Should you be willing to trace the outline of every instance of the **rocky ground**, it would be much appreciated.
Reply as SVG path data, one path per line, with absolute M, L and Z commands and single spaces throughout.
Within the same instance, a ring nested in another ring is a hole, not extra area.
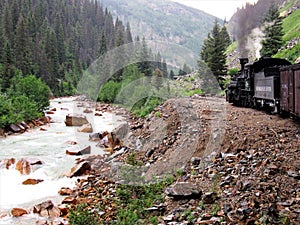
M 70 211 L 83 204 L 101 224 L 116 224 L 119 197 L 117 189 L 120 184 L 140 186 L 155 182 L 154 178 L 172 177 L 174 182 L 163 190 L 163 200 L 144 210 L 150 213 L 145 217 L 156 215 L 158 224 L 296 224 L 300 224 L 300 127 L 298 122 L 252 109 L 234 107 L 227 103 L 221 98 L 215 98 L 195 96 L 188 98 L 169 100 L 154 110 L 149 117 L 142 119 L 134 117 L 124 110 L 112 108 L 106 105 L 98 109 L 116 111 L 124 116 L 128 122 L 112 134 L 109 139 L 119 138 L 120 142 L 104 156 L 95 156 L 81 157 L 77 160 L 79 165 L 85 165 L 84 172 L 86 176 L 78 177 L 77 187 L 72 190 L 63 187 L 59 193 L 67 197 L 59 207 L 62 217 L 67 218 Z M 129 174 L 124 175 L 124 168 L 131 168 Z M 37 224 L 52 224 L 41 221 Z M 64 224 L 62 221 L 55 224 Z
M 174 177 L 174 183 L 165 189 L 165 196 L 163 204 L 153 209 L 160 212 L 158 222 L 164 224 L 300 224 L 300 218 L 300 151 L 299 126 L 297 122 L 274 115 L 252 109 L 234 107 L 226 103 L 220 98 L 197 97 L 170 100 L 159 107 L 146 119 L 136 119 L 127 115 L 129 123 L 130 133 L 123 141 L 123 145 L 115 148 L 115 154 L 109 157 L 90 157 L 86 159 L 92 166 L 90 177 L 79 180 L 78 187 L 70 192 L 73 197 L 72 207 L 82 203 L 87 203 L 90 210 L 96 210 L 98 204 L 102 205 L 102 211 L 97 213 L 104 224 L 113 221 L 118 207 L 115 203 L 117 183 L 127 182 L 134 185 L 134 181 L 125 179 L 117 173 L 120 169 L 119 165 L 128 162 L 128 158 L 134 156 L 134 162 L 138 165 L 143 165 L 136 172 L 144 177 L 135 182 L 149 182 L 155 176 L 161 177 L 170 175 Z

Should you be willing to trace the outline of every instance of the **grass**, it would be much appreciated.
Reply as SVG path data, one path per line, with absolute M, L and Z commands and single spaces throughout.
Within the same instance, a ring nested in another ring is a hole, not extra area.
M 288 41 L 293 39 L 299 37 L 300 27 L 300 22 L 299 24 L 300 16 L 300 9 L 299 9 L 295 11 L 285 19 L 283 21 L 283 25 L 282 23 L 283 29 L 283 30 L 285 34 L 283 38 L 284 41 Z
M 157 224 L 157 216 L 148 214 L 150 213 L 145 210 L 153 205 L 163 203 L 164 199 L 164 189 L 172 183 L 173 183 L 173 178 L 167 178 L 164 180 L 156 183 L 150 184 L 146 184 L 142 186 L 122 185 L 118 185 L 117 190 L 117 195 L 118 199 L 117 202 L 118 208 L 117 212 L 116 219 L 117 224 L 123 225 L 132 224 Z
M 82 205 L 78 205 L 75 209 L 70 211 L 69 216 L 69 223 L 72 225 L 95 225 L 97 224 L 97 220 L 91 212 L 86 209 L 88 205 L 84 204 L 80 204 Z

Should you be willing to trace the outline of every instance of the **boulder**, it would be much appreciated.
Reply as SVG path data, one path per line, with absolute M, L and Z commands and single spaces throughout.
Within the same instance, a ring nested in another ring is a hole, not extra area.
M 87 113 L 93 113 L 93 110 L 91 109 L 86 109 L 82 112 L 89 114 Z
M 76 203 L 76 199 L 73 197 L 69 196 L 67 197 L 62 200 L 62 204 L 75 204 Z
M 47 111 L 46 114 L 51 114 L 51 115 L 55 114 L 54 111 Z
M 100 140 L 100 141 L 97 145 L 97 147 L 101 147 L 108 148 L 109 146 L 109 142 L 108 135 L 106 136 Z
M 47 131 L 47 129 L 43 127 L 42 128 L 41 126 L 40 131 Z
M 23 182 L 21 183 L 24 185 L 35 185 L 44 181 L 45 180 L 37 179 L 28 179 Z
M 103 131 L 103 132 L 94 133 L 89 135 L 89 140 L 92 141 L 99 141 L 103 139 L 104 137 L 108 135 L 108 132 L 107 131 Z
M 15 217 L 19 217 L 23 215 L 28 214 L 27 210 L 20 208 L 13 208 L 11 211 L 12 216 Z
M 66 118 L 65 122 L 66 126 L 81 126 L 85 124 L 88 124 L 89 123 L 86 117 L 86 116 L 79 114 L 69 114 L 65 116 L 67 117 Z
M 18 170 L 22 175 L 26 175 L 30 174 L 31 170 L 31 167 L 30 162 L 26 161 L 28 160 L 23 159 L 19 160 L 16 164 L 16 170 Z
M 18 133 L 22 131 L 20 127 L 14 124 L 11 124 L 9 127 L 10 130 L 14 133 Z
M 5 162 L 5 168 L 8 169 L 9 169 L 11 165 L 15 164 L 15 161 L 17 161 L 13 158 L 9 159 L 7 159 L 3 162 Z
M 25 129 L 29 129 L 31 127 L 25 122 L 23 121 L 19 124 L 22 125 Z
M 34 206 L 33 209 L 33 213 L 36 213 L 43 217 L 47 217 L 54 218 L 59 217 L 61 214 L 60 210 L 49 200 Z
M 32 160 L 31 162 L 30 160 L 30 165 L 43 165 L 43 162 L 40 160 Z
M 79 144 L 75 141 L 67 141 L 66 144 L 71 145 L 76 145 Z
M 89 146 L 79 151 L 72 151 L 66 150 L 66 154 L 69 155 L 80 156 L 78 155 L 90 154 L 91 152 L 91 146 Z
M 40 118 L 39 121 L 43 123 L 43 124 L 41 125 L 46 124 L 50 123 L 51 118 L 47 116 L 44 116 Z
M 129 132 L 129 127 L 128 123 L 123 123 L 116 128 L 110 133 L 109 132 L 108 137 L 109 147 L 113 149 L 117 146 L 120 145 L 121 145 L 122 142 L 128 134 Z
M 70 171 L 67 172 L 66 176 L 71 178 L 74 177 L 80 176 L 86 174 L 88 170 L 89 172 L 91 169 L 91 165 L 87 162 L 85 161 L 71 168 Z
M 77 129 L 78 132 L 87 133 L 92 133 L 93 131 L 92 125 L 89 123 L 87 124 L 85 124 L 81 126 L 81 127 Z
M 63 196 L 66 195 L 71 195 L 73 192 L 70 188 L 62 187 L 59 191 L 58 193 Z
M 59 207 L 58 208 L 61 212 L 62 216 L 67 215 L 69 213 L 69 209 L 65 204 L 61 204 L 57 206 Z
M 214 192 L 208 192 L 204 194 L 202 200 L 204 204 L 213 204 L 216 200 L 218 197 L 216 193 Z
M 197 198 L 201 196 L 202 195 L 202 191 L 196 186 L 192 183 L 186 182 L 180 182 L 176 183 L 167 188 L 166 187 L 165 193 L 169 196 L 176 198 L 189 198 L 193 197 Z

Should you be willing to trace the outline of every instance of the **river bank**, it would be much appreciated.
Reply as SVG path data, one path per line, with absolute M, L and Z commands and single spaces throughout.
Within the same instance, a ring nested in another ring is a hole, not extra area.
M 300 144 L 300 127 L 296 122 L 263 112 L 250 109 L 234 107 L 226 103 L 224 99 L 195 96 L 190 98 L 171 99 L 155 109 L 146 119 L 134 118 L 125 110 L 102 104 L 103 111 L 107 110 L 123 116 L 117 120 L 115 116 L 113 121 L 121 122 L 114 127 L 116 137 L 120 138 L 120 143 L 103 154 L 93 151 L 91 155 L 76 157 L 78 165 L 89 165 L 83 176 L 74 178 L 74 187 L 60 186 L 61 201 L 54 205 L 60 209 L 59 218 L 35 217 L 37 224 L 68 224 L 68 218 L 72 221 L 93 221 L 97 224 L 121 223 L 126 224 L 284 224 L 299 224 L 300 202 L 299 176 L 300 168 L 299 154 Z M 85 110 L 90 103 L 82 102 L 79 112 Z M 168 182 L 162 182 L 154 177 L 168 178 Z M 26 215 L 14 220 L 22 221 L 26 220 Z M 62 158 L 71 157 L 74 166 L 74 156 L 62 156 Z M 94 117 L 94 112 L 89 116 Z M 86 140 L 86 134 L 82 141 Z
M 57 193 L 63 187 L 67 187 L 71 188 L 75 187 L 76 178 L 69 178 L 64 175 L 74 166 L 76 157 L 74 156 L 66 155 L 66 151 L 78 151 L 90 145 L 92 155 L 98 155 L 105 154 L 104 148 L 96 147 L 97 143 L 89 141 L 89 134 L 77 131 L 78 127 L 69 127 L 65 125 L 66 115 L 74 113 L 84 114 L 92 125 L 95 132 L 105 130 L 110 131 L 124 120 L 122 117 L 111 113 L 111 108 L 106 105 L 101 105 L 101 107 L 83 99 L 79 99 L 75 97 L 52 99 L 50 108 L 52 113 L 46 115 L 51 116 L 52 123 L 43 124 L 42 126 L 29 129 L 21 134 L 17 134 L 9 135 L 0 139 L 0 213 L 1 215 L 0 224 L 34 224 L 41 216 L 33 213 L 33 206 L 48 200 L 52 200 L 55 205 L 59 205 L 64 198 Z M 12 217 L 12 208 L 24 208 L 29 214 L 19 218 Z M 35 185 L 24 185 L 23 182 L 30 179 L 35 180 L 41 180 L 43 181 Z M 97 107 L 102 110 L 96 112 Z M 88 113 L 83 112 L 89 109 Z
M 89 177 L 81 179 L 77 185 L 68 195 L 74 200 L 69 206 L 78 213 L 78 208 L 83 212 L 91 212 L 97 223 L 104 224 L 117 223 L 132 224 L 288 224 L 299 224 L 299 215 L 300 191 L 299 187 L 300 171 L 299 151 L 300 145 L 300 125 L 294 121 L 252 109 L 234 107 L 226 103 L 221 98 L 208 98 L 195 96 L 191 98 L 169 100 L 159 107 L 144 120 L 139 119 L 130 124 L 130 133 L 124 142 L 124 148 L 108 158 L 102 157 L 86 158 L 93 166 Z M 157 180 L 152 179 L 156 176 L 161 177 L 171 177 L 172 182 L 166 187 Z M 77 214 L 80 219 L 86 214 Z M 147 194 L 152 193 L 149 201 Z M 154 195 L 150 189 L 156 190 Z

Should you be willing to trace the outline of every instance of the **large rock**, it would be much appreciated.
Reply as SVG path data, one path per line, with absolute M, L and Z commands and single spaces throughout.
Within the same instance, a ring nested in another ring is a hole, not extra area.
M 77 200 L 73 197 L 69 196 L 67 197 L 62 200 L 62 204 L 75 204 Z
M 81 126 L 85 124 L 88 124 L 89 123 L 86 117 L 86 116 L 79 114 L 69 114 L 65 116 L 67 117 L 66 118 L 65 122 L 66 126 Z
M 60 210 L 49 200 L 39 204 L 33 207 L 33 213 L 36 213 L 43 217 L 47 217 L 54 218 L 59 217 L 61 214 Z
M 9 169 L 11 165 L 15 164 L 15 161 L 17 161 L 13 158 L 9 159 L 7 159 L 3 162 L 5 163 L 5 168 L 8 169 Z
M 198 187 L 191 183 L 187 182 L 179 182 L 172 185 L 170 187 L 166 188 L 165 193 L 169 196 L 176 198 L 191 198 L 191 197 L 195 198 L 199 198 L 202 194 L 202 192 Z
M 77 129 L 78 132 L 87 133 L 92 133 L 93 131 L 92 125 L 89 123 L 87 124 L 85 124 L 81 126 L 81 127 Z
M 64 196 L 65 195 L 70 195 L 74 192 L 69 188 L 63 187 L 59 190 L 58 194 L 59 192 L 59 194 Z
M 103 132 L 94 133 L 89 135 L 89 140 L 92 141 L 99 141 L 103 139 L 104 137 L 108 135 L 108 132 L 107 131 L 103 131 Z
M 26 175 L 30 174 L 31 170 L 31 167 L 30 162 L 26 161 L 28 160 L 23 159 L 19 160 L 16 164 L 16 170 L 18 170 L 22 175 Z
M 18 217 L 22 216 L 26 214 L 28 214 L 27 210 L 20 208 L 13 208 L 11 211 L 12 216 L 14 217 Z
M 14 124 L 11 124 L 9 127 L 12 132 L 14 133 L 18 133 L 22 131 L 22 129 L 18 126 Z
M 44 181 L 45 180 L 37 179 L 28 179 L 23 182 L 21 183 L 24 185 L 35 185 Z
M 109 132 L 108 137 L 109 147 L 113 149 L 117 146 L 122 144 L 122 141 L 125 139 L 129 132 L 129 127 L 128 123 L 123 123 L 116 128 L 110 133 Z
M 89 146 L 81 150 L 77 151 L 72 151 L 66 150 L 66 154 L 69 155 L 80 156 L 78 155 L 90 154 L 91 152 L 91 146 Z
M 66 176 L 71 178 L 74 177 L 81 176 L 87 173 L 87 171 L 90 171 L 91 169 L 91 165 L 87 162 L 85 161 L 77 165 L 70 169 L 71 170 L 67 172 Z

